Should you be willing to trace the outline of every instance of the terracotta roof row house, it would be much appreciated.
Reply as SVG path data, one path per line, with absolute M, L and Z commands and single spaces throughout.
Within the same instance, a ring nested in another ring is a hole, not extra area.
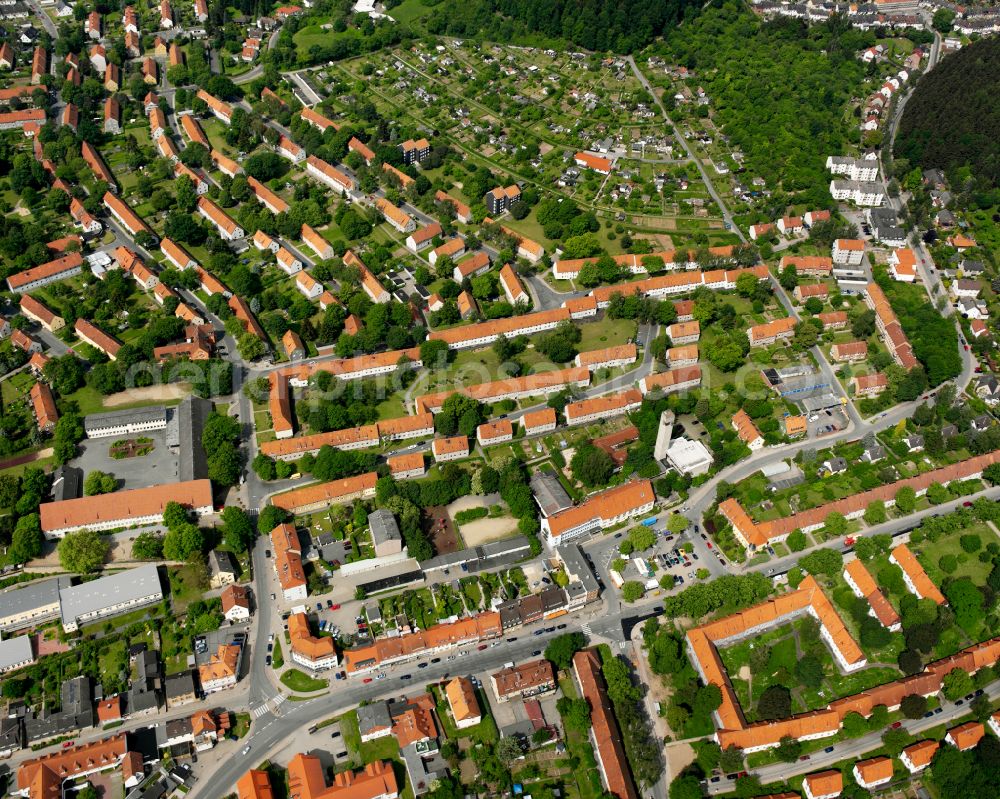
M 746 548 L 754 548 L 764 546 L 770 542 L 783 541 L 795 528 L 807 532 L 821 528 L 829 514 L 835 511 L 850 519 L 860 517 L 871 502 L 880 501 L 890 505 L 894 503 L 896 494 L 900 488 L 911 487 L 921 496 L 933 482 L 945 485 L 955 481 L 978 478 L 986 467 L 994 463 L 1000 463 L 1000 450 L 998 450 L 865 491 L 781 518 L 758 523 L 753 521 L 737 500 L 730 498 L 720 503 L 719 510 L 732 525 L 734 534 Z
M 238 223 L 229 216 L 225 211 L 209 198 L 203 196 L 198 198 L 197 209 L 200 214 L 214 225 L 223 239 L 227 241 L 238 240 L 244 238 L 245 233 Z
M 43 432 L 52 432 L 60 415 L 56 407 L 54 397 L 47 383 L 38 382 L 31 387 L 29 394 L 33 412 L 39 430 Z
M 57 281 L 69 278 L 81 273 L 82 269 L 83 259 L 80 252 L 71 252 L 61 257 L 40 265 L 12 275 L 7 278 L 7 284 L 10 291 L 21 294 L 25 293 Z
M 622 735 L 616 720 L 612 703 L 602 673 L 600 658 L 594 649 L 584 649 L 573 656 L 573 677 L 580 694 L 590 704 L 591 726 L 588 735 L 594 746 L 598 767 L 602 782 L 610 794 L 618 799 L 638 799 L 639 795 L 632 777 Z
M 592 293 L 597 302 L 598 308 L 607 308 L 613 295 L 630 296 L 646 296 L 662 299 L 675 294 L 690 293 L 700 286 L 705 286 L 714 290 L 734 290 L 738 276 L 747 273 L 753 274 L 761 281 L 769 279 L 769 274 L 766 266 L 761 265 L 756 267 L 720 270 L 676 272 L 626 283 L 597 287 Z
M 351 179 L 322 159 L 310 154 L 306 160 L 306 172 L 313 177 L 339 193 L 343 194 L 353 190 L 354 184 Z
M 382 441 L 392 441 L 434 435 L 434 423 L 433 414 L 425 412 L 414 415 L 379 421 L 373 424 L 288 439 L 264 442 L 260 446 L 260 451 L 267 456 L 281 460 L 294 460 L 308 453 L 316 453 L 324 446 L 347 450 L 371 447 L 377 447 Z
M 492 403 L 507 399 L 517 400 L 525 397 L 542 396 L 559 391 L 568 386 L 584 387 L 590 384 L 591 377 L 589 369 L 585 367 L 572 367 L 566 369 L 542 372 L 515 378 L 509 378 L 482 384 L 476 384 L 442 392 L 418 396 L 414 402 L 417 411 L 438 413 L 448 397 L 457 392 L 485 403 Z
M 232 107 L 228 104 L 217 98 L 203 89 L 199 89 L 196 95 L 197 98 L 205 102 L 212 114 L 227 125 L 231 123 L 232 115 Z
M 409 233 L 416 229 L 416 224 L 412 217 L 385 198 L 378 197 L 375 202 L 375 206 L 381 214 L 385 217 L 386 221 L 400 233 Z
M 457 349 L 486 346 L 492 343 L 501 334 L 508 336 L 529 335 L 554 329 L 559 323 L 570 318 L 569 312 L 564 308 L 557 308 L 513 317 L 431 332 L 428 338 L 446 341 L 450 349 Z
M 918 365 L 918 361 L 913 353 L 912 347 L 902 329 L 901 325 L 884 292 L 877 283 L 869 283 L 865 289 L 865 300 L 867 305 L 876 312 L 876 325 L 884 342 L 898 364 L 908 370 Z
M 454 211 L 456 220 L 469 225 L 472 221 L 472 215 L 470 207 L 440 189 L 435 194 L 435 202 L 450 206 Z
M 642 378 L 639 382 L 639 387 L 643 394 L 657 391 L 661 391 L 666 394 L 675 393 L 699 386 L 702 379 L 702 368 L 696 364 L 692 366 L 684 366 L 657 373 L 652 373 Z
M 322 133 L 331 128 L 336 131 L 340 129 L 341 125 L 331 120 L 319 113 L 315 110 L 304 106 L 300 111 L 300 117 L 316 128 Z
M 635 389 L 628 389 L 623 392 L 591 398 L 569 403 L 565 407 L 564 413 L 568 425 L 588 424 L 594 421 L 612 418 L 634 411 L 641 407 L 643 396 L 641 392 Z
M 541 519 L 542 530 L 551 546 L 557 545 L 585 534 L 601 530 L 647 512 L 654 507 L 655 495 L 651 482 L 646 479 L 629 482 L 593 495 L 580 504 Z
M 746 332 L 751 346 L 767 346 L 777 341 L 792 338 L 797 322 L 796 317 L 790 316 L 766 323 L 752 326 Z
M 181 482 L 168 483 L 142 488 L 124 490 L 116 492 L 115 502 L 109 503 L 104 496 L 93 496 L 42 503 L 39 509 L 42 533 L 50 539 L 63 537 L 66 533 L 85 528 L 102 531 L 142 524 L 161 523 L 163 511 L 169 502 L 176 502 L 200 516 L 213 512 L 212 487 L 208 479 Z
M 103 198 L 103 203 L 117 221 L 133 236 L 140 232 L 144 232 L 155 236 L 151 228 L 132 209 L 127 203 L 110 192 L 106 192 Z
M 424 630 L 407 633 L 391 638 L 379 638 L 371 643 L 353 647 L 343 652 L 343 665 L 348 674 L 366 673 L 381 667 L 415 658 L 425 653 L 439 652 L 461 645 L 499 638 L 503 631 L 500 614 L 493 610 L 455 621 L 436 624 Z
M 367 499 L 373 496 L 378 475 L 373 472 L 305 487 L 273 496 L 271 500 L 273 505 L 289 512 L 298 514 L 311 512 L 328 507 L 333 504 L 350 502 L 356 499 Z

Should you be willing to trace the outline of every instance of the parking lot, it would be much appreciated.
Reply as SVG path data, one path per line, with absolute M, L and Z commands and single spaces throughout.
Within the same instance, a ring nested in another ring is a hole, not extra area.
M 101 471 L 112 475 L 119 481 L 119 490 L 136 488 L 178 481 L 178 456 L 167 448 L 165 430 L 153 430 L 134 436 L 110 437 L 82 440 L 78 446 L 80 454 L 69 463 L 87 474 L 93 471 Z M 151 438 L 154 449 L 148 455 L 119 459 L 110 456 L 111 445 L 122 438 Z

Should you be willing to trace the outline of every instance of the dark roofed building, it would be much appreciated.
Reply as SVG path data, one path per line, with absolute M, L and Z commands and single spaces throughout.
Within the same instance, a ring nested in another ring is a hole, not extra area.
M 544 517 L 548 517 L 573 506 L 572 500 L 562 485 L 554 471 L 550 469 L 543 469 L 533 474 L 530 479 L 530 486 L 534 497 Z
M 184 481 L 208 478 L 207 457 L 202 442 L 202 435 L 205 423 L 213 408 L 212 401 L 189 395 L 177 406 L 179 460 L 178 481 Z
M 83 473 L 81 469 L 69 466 L 63 465 L 53 471 L 52 492 L 53 501 L 57 502 L 66 500 L 79 498 L 82 494 Z
M 194 676 L 190 670 L 168 676 L 164 682 L 167 707 L 169 709 L 196 701 Z

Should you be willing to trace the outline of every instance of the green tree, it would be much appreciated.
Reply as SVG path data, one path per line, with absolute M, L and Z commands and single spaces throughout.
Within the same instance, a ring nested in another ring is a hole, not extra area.
M 842 725 L 845 735 L 850 738 L 856 738 L 865 735 L 869 730 L 869 726 L 867 721 L 863 716 L 856 712 L 850 712 L 843 719 Z
M 824 529 L 830 536 L 838 537 L 844 534 L 847 530 L 847 520 L 842 514 L 836 511 L 831 511 L 826 517 L 824 521 Z
M 625 581 L 621 587 L 622 600 L 628 603 L 633 603 L 642 598 L 645 592 L 643 585 L 637 581 Z
M 902 514 L 906 515 L 912 513 L 915 508 L 916 500 L 916 494 L 914 488 L 905 486 L 897 490 L 895 497 L 895 506 Z
M 798 552 L 804 550 L 807 545 L 807 540 L 805 535 L 801 530 L 797 529 L 790 534 L 786 540 L 786 542 L 790 550 L 794 552 Z
M 131 552 L 132 558 L 139 560 L 156 560 L 162 558 L 163 554 L 163 538 L 147 531 L 139 534 L 132 543 Z
M 797 760 L 802 751 L 802 745 L 797 739 L 790 736 L 783 736 L 780 740 L 779 744 L 775 751 L 776 755 L 781 762 L 791 763 Z
M 566 728 L 585 733 L 592 727 L 590 706 L 586 698 L 571 698 L 563 696 L 557 702 L 557 709 Z
M 945 34 L 951 32 L 956 14 L 953 10 L 946 8 L 939 8 L 934 13 L 932 20 L 932 28 L 940 33 Z
M 57 548 L 60 563 L 65 571 L 84 574 L 99 570 L 104 563 L 108 550 L 108 542 L 98 532 L 85 529 L 79 531 L 67 533 L 60 541 Z
M 652 548 L 657 543 L 657 537 L 655 532 L 650 528 L 643 525 L 638 525 L 630 530 L 629 535 L 629 539 L 633 547 L 633 552 L 640 552 Z
M 163 521 L 164 525 L 167 529 L 171 529 L 189 521 L 189 513 L 179 502 L 171 501 L 166 504 L 163 513 Z
M 954 701 L 974 691 L 975 687 L 971 676 L 965 670 L 958 668 L 954 668 L 944 676 L 942 685 L 944 697 L 950 701 Z
M 674 779 L 671 783 L 669 789 L 669 799 L 701 799 L 705 795 L 703 791 L 698 777 L 689 774 L 680 776 Z
M 807 687 L 815 689 L 821 687 L 824 677 L 824 673 L 821 661 L 815 655 L 807 654 L 801 657 L 797 662 L 795 668 L 796 675 L 802 684 Z
M 842 570 L 843 562 L 843 556 L 841 552 L 828 548 L 824 548 L 812 551 L 800 560 L 799 565 L 808 573 L 812 575 L 821 575 L 834 576 Z
M 761 693 L 757 708 L 759 717 L 763 720 L 776 720 L 791 717 L 791 695 L 788 689 L 782 685 L 770 685 Z
M 115 491 L 117 487 L 117 481 L 114 476 L 101 471 L 96 470 L 87 474 L 84 483 L 84 493 L 88 496 L 111 493 Z
M 574 478 L 589 488 L 606 485 L 616 467 L 612 458 L 604 451 L 596 447 L 590 442 L 586 442 L 577 447 L 570 464 L 571 470 Z
M 17 564 L 24 563 L 41 555 L 43 550 L 43 537 L 40 525 L 40 518 L 38 513 L 29 513 L 18 519 L 14 529 L 8 555 L 10 562 Z
M 544 650 L 544 657 L 555 665 L 558 670 L 567 670 L 570 666 L 574 655 L 586 647 L 586 636 L 581 632 L 576 631 L 560 635 L 552 639 Z
M 669 532 L 676 535 L 685 531 L 690 523 L 688 519 L 679 513 L 673 513 L 668 517 L 667 528 Z
M 169 529 L 164 539 L 163 554 L 166 559 L 177 561 L 186 561 L 193 555 L 201 552 L 204 545 L 204 538 L 202 532 L 196 525 L 189 523 L 183 523 Z
M 927 699 L 923 696 L 919 694 L 908 694 L 901 699 L 900 709 L 904 716 L 909 719 L 918 719 L 923 717 L 927 710 Z
M 516 737 L 510 736 L 504 736 L 497 742 L 495 753 L 500 762 L 505 765 L 509 765 L 523 756 L 523 753 L 520 741 Z
M 744 765 L 744 755 L 742 750 L 735 746 L 731 745 L 722 751 L 720 758 L 719 767 L 723 772 L 728 773 L 737 772 L 743 769 Z
M 255 531 L 248 515 L 243 509 L 235 506 L 226 506 L 221 513 L 221 519 L 223 526 L 223 534 L 226 545 L 232 552 L 243 552 L 248 550 L 252 545 L 255 538 Z
M 869 525 L 875 525 L 883 523 L 887 517 L 886 509 L 884 503 L 880 501 L 874 501 L 869 503 L 865 511 L 864 516 L 865 522 Z

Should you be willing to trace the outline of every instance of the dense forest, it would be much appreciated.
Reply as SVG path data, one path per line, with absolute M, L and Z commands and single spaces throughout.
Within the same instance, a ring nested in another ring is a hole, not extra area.
M 821 25 L 807 26 L 803 21 L 788 19 L 763 22 L 741 4 L 731 1 L 705 9 L 698 17 L 667 36 L 665 42 L 652 48 L 669 62 L 682 65 L 693 71 L 696 85 L 704 87 L 710 98 L 714 120 L 730 140 L 731 148 L 743 150 L 748 174 L 765 178 L 770 189 L 782 191 L 816 207 L 829 205 L 828 176 L 823 169 L 827 155 L 843 152 L 844 142 L 857 137 L 857 121 L 845 112 L 852 97 L 859 96 L 866 70 L 854 54 L 875 41 L 873 33 L 854 30 L 843 18 L 835 17 Z
M 894 155 L 924 168 L 939 168 L 947 170 L 969 164 L 975 176 L 996 186 L 1000 183 L 1000 106 L 996 101 L 1000 85 L 1000 38 L 986 38 L 971 44 L 946 58 L 920 81 L 904 109 L 895 144 Z
M 628 53 L 640 49 L 671 30 L 686 16 L 693 15 L 702 4 L 693 0 L 442 0 L 427 21 L 428 29 L 433 33 L 470 37 L 484 33 L 493 41 L 505 42 L 533 34 L 538 34 L 553 40 L 562 39 L 589 50 Z

